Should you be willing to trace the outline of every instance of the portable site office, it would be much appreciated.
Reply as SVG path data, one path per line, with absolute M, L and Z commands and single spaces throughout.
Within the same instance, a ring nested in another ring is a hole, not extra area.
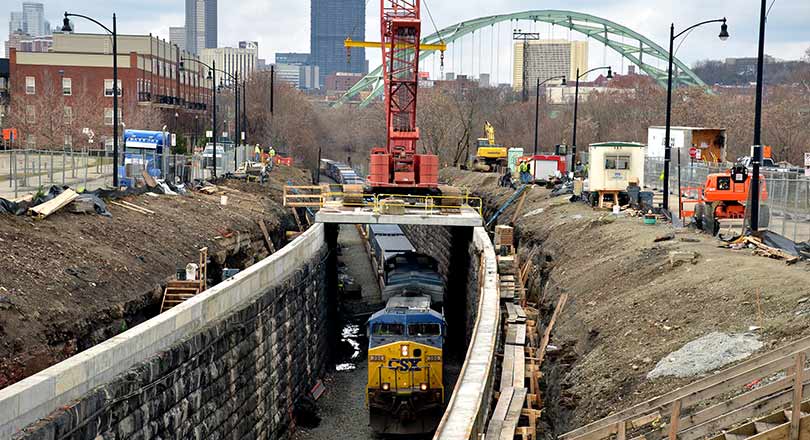
M 613 195 L 614 204 L 618 202 L 618 195 L 626 191 L 631 182 L 636 182 L 640 188 L 644 188 L 644 170 L 646 145 L 638 143 L 624 142 L 607 142 L 591 144 L 589 148 L 589 169 L 588 173 L 589 191 L 593 194 L 597 194 L 600 208 L 605 195 Z

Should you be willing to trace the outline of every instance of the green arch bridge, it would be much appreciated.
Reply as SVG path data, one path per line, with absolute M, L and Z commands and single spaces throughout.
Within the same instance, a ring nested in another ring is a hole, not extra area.
M 422 44 L 451 43 L 478 30 L 501 22 L 523 20 L 546 23 L 565 28 L 582 34 L 603 44 L 619 54 L 652 78 L 662 87 L 666 87 L 667 72 L 650 63 L 661 61 L 668 64 L 669 54 L 665 49 L 646 37 L 620 24 L 595 16 L 571 11 L 557 10 L 532 10 L 509 14 L 493 15 L 466 21 L 447 27 L 422 39 Z M 366 106 L 382 93 L 383 87 L 380 65 L 376 69 L 363 78 L 336 102 L 336 106 L 346 103 L 364 90 L 371 89 L 371 93 L 362 101 L 361 106 Z M 673 85 L 708 87 L 689 67 L 676 58 L 674 62 Z M 432 55 L 434 51 L 424 50 L 420 52 L 420 62 Z M 626 44 L 628 40 L 635 44 Z

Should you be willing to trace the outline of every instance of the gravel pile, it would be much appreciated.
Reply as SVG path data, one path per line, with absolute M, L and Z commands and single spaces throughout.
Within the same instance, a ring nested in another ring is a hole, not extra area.
M 646 377 L 650 379 L 667 376 L 682 378 L 702 375 L 748 357 L 763 346 L 756 335 L 750 334 L 728 334 L 717 332 L 713 332 L 696 340 L 689 342 L 680 349 L 664 357 Z

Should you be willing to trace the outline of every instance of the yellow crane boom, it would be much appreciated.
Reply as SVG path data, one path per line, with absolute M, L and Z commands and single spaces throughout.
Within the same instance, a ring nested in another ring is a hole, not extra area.
M 344 42 L 344 46 L 347 48 L 381 48 L 382 44 L 381 42 L 375 42 L 355 41 L 348 37 Z M 435 51 L 446 51 L 447 45 L 443 43 L 437 44 L 419 44 L 420 50 Z M 403 43 L 396 46 L 399 48 L 406 48 L 414 46 Z

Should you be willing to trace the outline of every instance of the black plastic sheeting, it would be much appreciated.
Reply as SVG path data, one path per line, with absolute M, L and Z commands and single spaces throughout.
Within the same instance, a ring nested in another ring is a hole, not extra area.
M 781 235 L 771 231 L 765 230 L 752 233 L 751 235 L 760 239 L 762 243 L 770 247 L 779 249 L 789 254 L 806 260 L 810 260 L 810 242 L 803 242 L 797 243 Z
M 115 189 L 98 189 L 94 191 L 81 193 L 79 195 L 79 199 L 88 200 L 92 200 L 96 213 L 103 216 L 112 217 L 103 199 L 112 200 L 130 196 L 141 195 L 148 192 L 152 192 L 165 195 L 166 191 L 159 185 L 154 188 L 128 188 L 122 191 Z M 0 214 L 8 214 L 20 216 L 27 214 L 29 208 L 39 205 L 53 199 L 65 191 L 68 187 L 63 187 L 53 186 L 48 189 L 47 193 L 43 194 L 29 202 L 13 202 L 6 199 L 0 198 Z M 178 194 L 185 194 L 185 188 L 180 188 L 167 182 L 166 183 L 169 189 Z

